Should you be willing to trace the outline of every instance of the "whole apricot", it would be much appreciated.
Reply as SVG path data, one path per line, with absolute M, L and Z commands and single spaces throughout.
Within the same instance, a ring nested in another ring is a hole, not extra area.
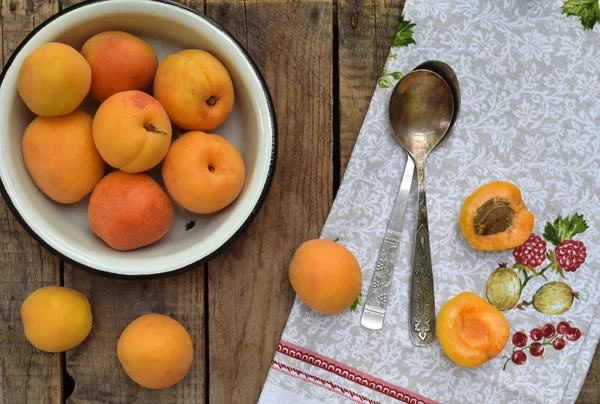
M 208 52 L 200 50 L 184 50 L 165 58 L 157 70 L 154 83 L 154 95 L 163 105 L 174 124 L 185 129 L 205 131 L 212 130 L 221 124 L 231 112 L 234 104 L 234 89 L 229 73 L 220 61 Z
M 55 116 L 67 114 L 74 111 L 81 103 L 89 92 L 91 83 L 91 69 L 84 57 L 72 47 L 60 43 L 52 42 L 43 45 L 36 49 L 25 58 L 20 68 L 17 81 L 18 91 L 25 103 L 31 111 L 40 116 Z
M 30 294 L 24 301 L 20 311 L 26 337 L 28 341 L 38 349 L 48 352 L 61 352 L 72 349 L 81 343 L 90 333 L 92 326 L 92 315 L 90 303 L 82 293 L 72 289 L 56 286 L 51 286 L 38 289 Z
M 81 52 L 91 67 L 92 78 L 90 91 L 90 95 L 96 100 L 101 102 L 119 92 L 131 90 L 147 90 L 151 88 L 158 65 L 158 58 L 152 47 L 142 40 L 135 36 L 121 31 L 107 31 L 95 35 L 86 41 L 82 48 Z
M 197 131 L 187 133 L 178 138 L 171 146 L 162 164 L 162 176 L 169 195 L 180 205 L 184 208 L 195 213 L 206 214 L 217 212 L 232 203 L 240 193 L 245 181 L 245 167 L 242 157 L 232 144 L 220 136 Z
M 303 243 L 294 254 L 289 267 L 289 276 L 292 287 L 300 298 L 312 309 L 325 314 L 337 314 L 350 308 L 358 301 L 362 285 L 362 275 L 360 267 L 355 257 L 348 249 L 334 241 L 328 240 L 310 240 Z
M 22 151 L 25 164 L 33 180 L 43 193 L 56 202 L 68 204 L 77 202 L 90 193 L 104 175 L 105 164 L 95 147 L 92 134 L 92 117 L 79 109 L 69 114 L 53 117 L 37 117 L 26 128 L 22 141 Z
M 436 324 L 440 342 L 448 357 L 458 364 L 467 367 L 474 367 L 479 366 L 498 355 L 504 348 L 510 336 L 510 325 L 500 311 L 481 297 L 470 292 L 463 292 L 446 302 L 439 312 Z
M 168 316 L 157 314 L 147 314 L 136 319 L 127 326 L 118 340 L 117 349 L 117 356 L 127 375 L 134 381 L 144 387 L 152 389 L 160 389 L 170 387 L 182 380 L 189 370 L 193 359 L 193 345 L 189 334 L 180 323 Z
M 146 171 L 159 164 L 166 154 L 170 145 L 172 133 L 172 128 L 167 114 L 159 102 L 151 96 L 141 91 L 133 90 L 118 93 L 110 97 L 101 104 L 93 119 L 93 135 L 95 144 L 103 159 L 110 165 L 123 171 L 132 173 Z
M 132 174 L 116 171 L 109 174 L 100 181 L 92 193 L 88 209 L 88 219 L 92 231 L 107 243 L 112 248 L 123 251 L 136 249 L 156 242 L 167 233 L 171 225 L 174 215 L 172 202 L 159 185 L 148 175 L 141 173 Z

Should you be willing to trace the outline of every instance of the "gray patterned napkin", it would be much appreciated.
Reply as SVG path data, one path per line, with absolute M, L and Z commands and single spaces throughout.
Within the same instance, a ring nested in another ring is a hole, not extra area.
M 536 357 L 526 348 L 527 361 L 519 366 L 510 360 L 513 350 L 519 350 L 510 339 L 502 354 L 477 369 L 458 366 L 447 357 L 438 342 L 427 348 L 413 347 L 408 336 L 408 301 L 416 203 L 414 185 L 392 286 L 385 326 L 380 332 L 369 331 L 359 324 L 362 309 L 334 316 L 320 315 L 296 300 L 261 397 L 260 403 L 354 402 L 541 403 L 575 402 L 600 337 L 600 322 L 597 311 L 600 294 L 599 246 L 600 210 L 600 45 L 599 10 L 596 0 L 496 0 L 409 0 L 386 66 L 372 100 L 345 175 L 321 237 L 337 238 L 357 256 L 363 270 L 363 295 L 367 291 L 407 157 L 391 136 L 387 118 L 387 106 L 391 90 L 398 78 L 425 60 L 436 59 L 449 63 L 456 71 L 462 88 L 462 113 L 453 137 L 429 157 L 427 168 L 428 203 L 437 310 L 450 298 L 465 290 L 484 296 L 488 276 L 503 261 L 514 267 L 516 260 L 511 251 L 483 252 L 470 248 L 457 225 L 462 203 L 473 190 L 488 181 L 503 180 L 519 185 L 526 205 L 536 218 L 534 233 L 542 237 L 547 223 L 579 213 L 590 227 L 573 237 L 587 248 L 586 261 L 572 273 L 550 268 L 544 275 L 530 279 L 519 300 L 530 301 L 537 289 L 550 281 L 567 283 L 579 296 L 568 311 L 559 315 L 544 314 L 527 305 L 504 312 L 513 333 L 524 330 L 531 344 L 529 330 L 566 321 L 574 331 L 563 337 L 567 345 L 560 351 L 551 344 L 553 337 L 543 338 L 545 354 Z M 546 230 L 547 252 L 561 254 Z

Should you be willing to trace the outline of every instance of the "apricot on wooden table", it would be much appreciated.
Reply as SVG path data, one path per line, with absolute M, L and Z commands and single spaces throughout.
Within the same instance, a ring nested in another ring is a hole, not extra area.
M 95 144 L 103 159 L 110 165 L 123 171 L 132 173 L 146 171 L 160 163 L 169 149 L 172 133 L 172 128 L 167 113 L 156 99 L 141 91 L 133 90 L 118 93 L 110 97 L 101 104 L 93 119 L 93 135 Z
M 162 238 L 169 231 L 174 215 L 172 202 L 159 185 L 147 174 L 139 173 L 134 174 L 116 171 L 109 174 L 100 181 L 92 193 L 88 209 L 88 219 L 92 231 L 107 243 L 112 248 L 123 251 L 136 249 L 153 243 Z
M 144 387 L 152 389 L 160 389 L 169 387 L 174 385 L 183 379 L 189 370 L 193 359 L 193 345 L 189 334 L 180 323 L 168 316 L 157 314 L 147 314 L 136 319 L 127 326 L 118 340 L 117 349 L 117 356 L 127 375 L 134 381 Z
M 92 134 L 92 117 L 79 109 L 69 114 L 53 117 L 45 117 L 39 116 L 32 121 L 26 129 L 22 141 L 22 151 L 26 167 L 35 183 L 43 193 L 56 202 L 68 204 L 77 202 L 91 192 L 104 175 L 105 164 L 95 147 Z
M 534 224 L 534 215 L 528 211 L 522 198 L 519 188 L 510 182 L 497 181 L 486 184 L 474 191 L 464 202 L 460 217 L 460 227 L 465 237 L 472 247 L 479 250 L 504 250 L 519 246 L 526 242 L 532 232 Z
M 217 135 L 197 131 L 186 133 L 173 142 L 162 164 L 162 174 L 164 182 L 170 196 L 182 207 L 194 213 L 205 214 L 217 212 L 232 203 L 239 196 L 245 181 L 245 167 L 242 157 L 232 144 L 225 139 Z
M 83 56 L 73 48 L 64 44 L 51 42 L 41 46 L 28 55 L 24 60 L 20 68 L 17 81 L 18 91 L 25 103 L 31 111 L 40 116 L 55 116 L 67 114 L 75 110 L 88 94 L 91 83 L 91 68 Z
M 234 104 L 234 88 L 228 71 L 219 60 L 206 51 L 190 49 L 170 55 L 160 64 L 156 73 L 154 84 L 154 95 L 165 108 L 174 124 L 184 129 L 206 131 L 214 129 L 222 123 L 230 113 Z
M 138 37 L 122 31 L 107 31 L 95 35 L 86 41 L 82 48 L 81 52 L 91 67 L 92 77 L 90 95 L 96 100 L 102 102 L 116 93 L 129 90 L 147 90 L 151 89 L 158 63 L 158 58 L 152 47 Z
M 72 289 L 56 286 L 51 286 L 38 289 L 33 292 L 24 300 L 20 311 L 26 337 L 30 343 L 39 349 L 48 352 L 62 352 L 73 348 L 80 344 L 90 333 L 92 326 L 92 315 L 90 303 L 82 293 Z
M 437 320 L 438 337 L 443 348 L 449 358 L 458 364 L 467 367 L 474 367 L 479 366 L 498 355 L 504 348 L 510 335 L 510 327 L 508 322 L 499 310 L 479 296 L 470 292 L 463 292 L 446 302 L 440 311 Z
M 353 254 L 345 247 L 334 241 L 322 239 L 305 241 L 296 251 L 289 266 L 289 276 L 291 285 L 302 301 L 312 309 L 325 314 L 337 314 L 355 306 L 355 303 L 359 303 L 362 284 L 362 273 L 358 262 Z

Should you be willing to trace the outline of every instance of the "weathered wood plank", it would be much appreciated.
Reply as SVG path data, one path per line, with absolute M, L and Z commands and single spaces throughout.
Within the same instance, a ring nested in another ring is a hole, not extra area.
M 154 280 L 117 280 L 103 278 L 66 265 L 64 274 L 65 286 L 72 287 L 87 295 L 91 302 L 94 314 L 94 327 L 90 336 L 82 345 L 67 353 L 66 358 L 67 371 L 75 380 L 75 389 L 67 403 L 127 403 L 132 402 L 148 404 L 155 403 L 205 403 L 205 347 L 206 337 L 204 331 L 204 268 L 199 268 L 177 277 Z M 121 367 L 116 356 L 116 344 L 123 329 L 133 320 L 139 316 L 148 313 L 159 313 L 171 316 L 180 322 L 189 332 L 194 343 L 194 358 L 192 367 L 184 380 L 171 388 L 159 391 L 142 388 L 128 378 Z M 188 0 L 181 2 L 203 13 L 205 3 L 201 0 Z M 80 2 L 76 0 L 63 0 L 63 6 L 67 7 Z
M 594 358 L 589 368 L 587 376 L 583 385 L 579 396 L 576 402 L 578 404 L 595 404 L 600 403 L 600 345 L 596 351 Z
M 333 143 L 332 126 L 332 3 L 327 1 L 279 2 L 248 1 L 244 4 L 224 1 L 207 1 L 207 14 L 220 22 L 243 42 L 263 73 L 274 98 L 279 124 L 279 151 L 276 174 L 268 197 L 261 211 L 245 234 L 230 248 L 209 264 L 209 396 L 212 403 L 255 403 L 259 395 L 293 300 L 293 293 L 287 279 L 287 266 L 296 247 L 304 240 L 318 236 L 332 202 L 333 169 L 332 164 Z
M 75 380 L 75 388 L 67 403 L 127 403 L 132 402 L 148 404 L 153 403 L 203 403 L 205 398 L 204 297 L 204 273 L 202 267 L 176 277 L 153 280 L 119 280 L 103 278 L 66 265 L 64 277 L 66 286 L 81 291 L 90 299 L 94 316 L 94 327 L 90 335 L 81 345 L 67 353 L 66 358 L 67 371 Z M 158 313 L 170 316 L 179 321 L 189 332 L 194 343 L 194 357 L 191 370 L 183 381 L 171 388 L 159 391 L 142 388 L 129 379 L 119 364 L 116 354 L 116 347 L 119 336 L 126 326 L 137 317 L 149 313 Z
M 3 318 L 0 327 L 0 403 L 61 403 L 62 397 L 60 354 L 46 353 L 39 351 L 29 344 L 24 336 L 20 315 L 20 306 L 26 296 L 39 287 L 60 284 L 60 262 L 40 246 L 20 225 L 10 211 L 5 202 L 0 200 L 0 314 Z M 6 63 L 14 50 L 25 36 L 36 26 L 58 10 L 58 0 L 46 1 L 2 0 L 0 12 L 0 37 L 2 66 Z
M 343 174 L 368 107 L 379 76 L 382 70 L 390 48 L 403 6 L 404 0 L 397 1 L 387 0 L 338 0 L 338 17 L 339 93 L 340 141 L 340 173 Z

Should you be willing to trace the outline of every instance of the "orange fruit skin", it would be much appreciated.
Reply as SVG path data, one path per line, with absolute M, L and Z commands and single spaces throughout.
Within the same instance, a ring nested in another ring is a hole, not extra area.
M 467 367 L 475 367 L 483 364 L 498 355 L 504 348 L 510 336 L 510 325 L 501 312 L 481 297 L 470 292 L 463 292 L 446 302 L 440 311 L 437 320 L 437 329 L 440 342 L 448 357 L 458 364 Z
M 43 193 L 54 201 L 65 204 L 75 203 L 91 192 L 104 175 L 105 165 L 94 144 L 92 133 L 92 117 L 80 109 L 69 114 L 53 117 L 46 117 L 38 116 L 27 126 L 22 141 L 22 151 L 25 164 L 29 173 L 36 184 Z
M 94 143 L 103 159 L 110 165 L 125 172 L 133 173 L 146 171 L 159 164 L 165 156 L 171 144 L 172 132 L 172 127 L 166 112 L 158 100 L 143 92 L 136 90 L 131 90 L 117 93 L 111 96 L 100 105 L 94 117 L 92 127 Z
M 119 338 L 117 346 L 117 357 L 127 375 L 134 381 L 144 387 L 152 389 L 160 389 L 173 386 L 184 378 L 190 369 L 193 359 L 193 345 L 190 335 L 180 323 L 168 316 L 157 314 L 147 314 L 136 319 L 127 326 Z
M 234 105 L 234 87 L 230 76 L 224 65 L 216 58 L 206 51 L 193 49 L 189 49 L 167 56 L 159 66 L 154 81 L 154 95 L 161 103 L 167 111 L 172 122 L 179 127 L 189 130 L 209 131 L 219 126 L 230 114 Z
M 140 173 L 133 174 L 116 171 L 109 174 L 98 183 L 91 196 L 88 209 L 88 220 L 92 231 L 105 241 L 113 249 L 124 251 L 138 248 L 148 245 L 157 241 L 167 233 L 171 225 L 174 214 L 173 204 L 168 196 L 156 182 L 146 174 Z
M 20 312 L 26 338 L 34 347 L 47 352 L 62 352 L 76 347 L 87 337 L 91 330 L 93 321 L 90 303 L 86 297 L 78 291 L 68 288 L 56 286 L 50 286 L 38 289 L 31 293 L 23 302 Z
M 90 92 L 91 97 L 98 101 L 102 102 L 111 96 L 119 92 L 131 90 L 138 90 L 142 91 L 149 90 L 152 86 L 155 73 L 158 67 L 158 58 L 152 47 L 142 40 L 135 36 L 121 31 L 107 31 L 95 35 L 86 41 L 82 48 L 81 53 L 90 65 L 92 76 Z
M 510 249 L 521 245 L 527 241 L 533 230 L 534 224 L 534 217 L 532 213 L 528 211 L 522 199 L 520 189 L 515 185 L 509 182 L 497 181 L 485 184 L 473 192 L 465 201 L 462 208 L 460 216 L 460 227 L 466 239 L 474 249 L 492 251 Z M 510 228 L 503 232 L 491 235 L 481 236 L 476 233 L 473 220 L 479 208 L 492 198 L 499 198 L 508 200 L 511 208 L 514 214 Z
M 232 144 L 225 139 L 217 135 L 196 131 L 186 133 L 173 142 L 162 164 L 161 170 L 164 182 L 170 196 L 182 207 L 194 213 L 205 214 L 215 213 L 232 203 L 239 196 L 245 182 L 245 166 L 242 157 Z
M 324 314 L 335 314 L 340 313 L 348 309 L 356 299 L 361 290 L 362 284 L 362 273 L 359 265 L 354 255 L 346 248 L 332 240 L 310 240 L 302 244 L 294 254 L 289 267 L 289 277 L 293 288 L 302 301 L 312 309 Z
M 56 116 L 63 115 L 73 112 L 85 98 L 90 89 L 92 77 L 91 68 L 83 56 L 73 48 L 61 43 L 51 42 L 43 45 L 31 52 L 24 60 L 20 68 L 17 81 L 17 89 L 23 100 L 30 110 L 39 116 Z

